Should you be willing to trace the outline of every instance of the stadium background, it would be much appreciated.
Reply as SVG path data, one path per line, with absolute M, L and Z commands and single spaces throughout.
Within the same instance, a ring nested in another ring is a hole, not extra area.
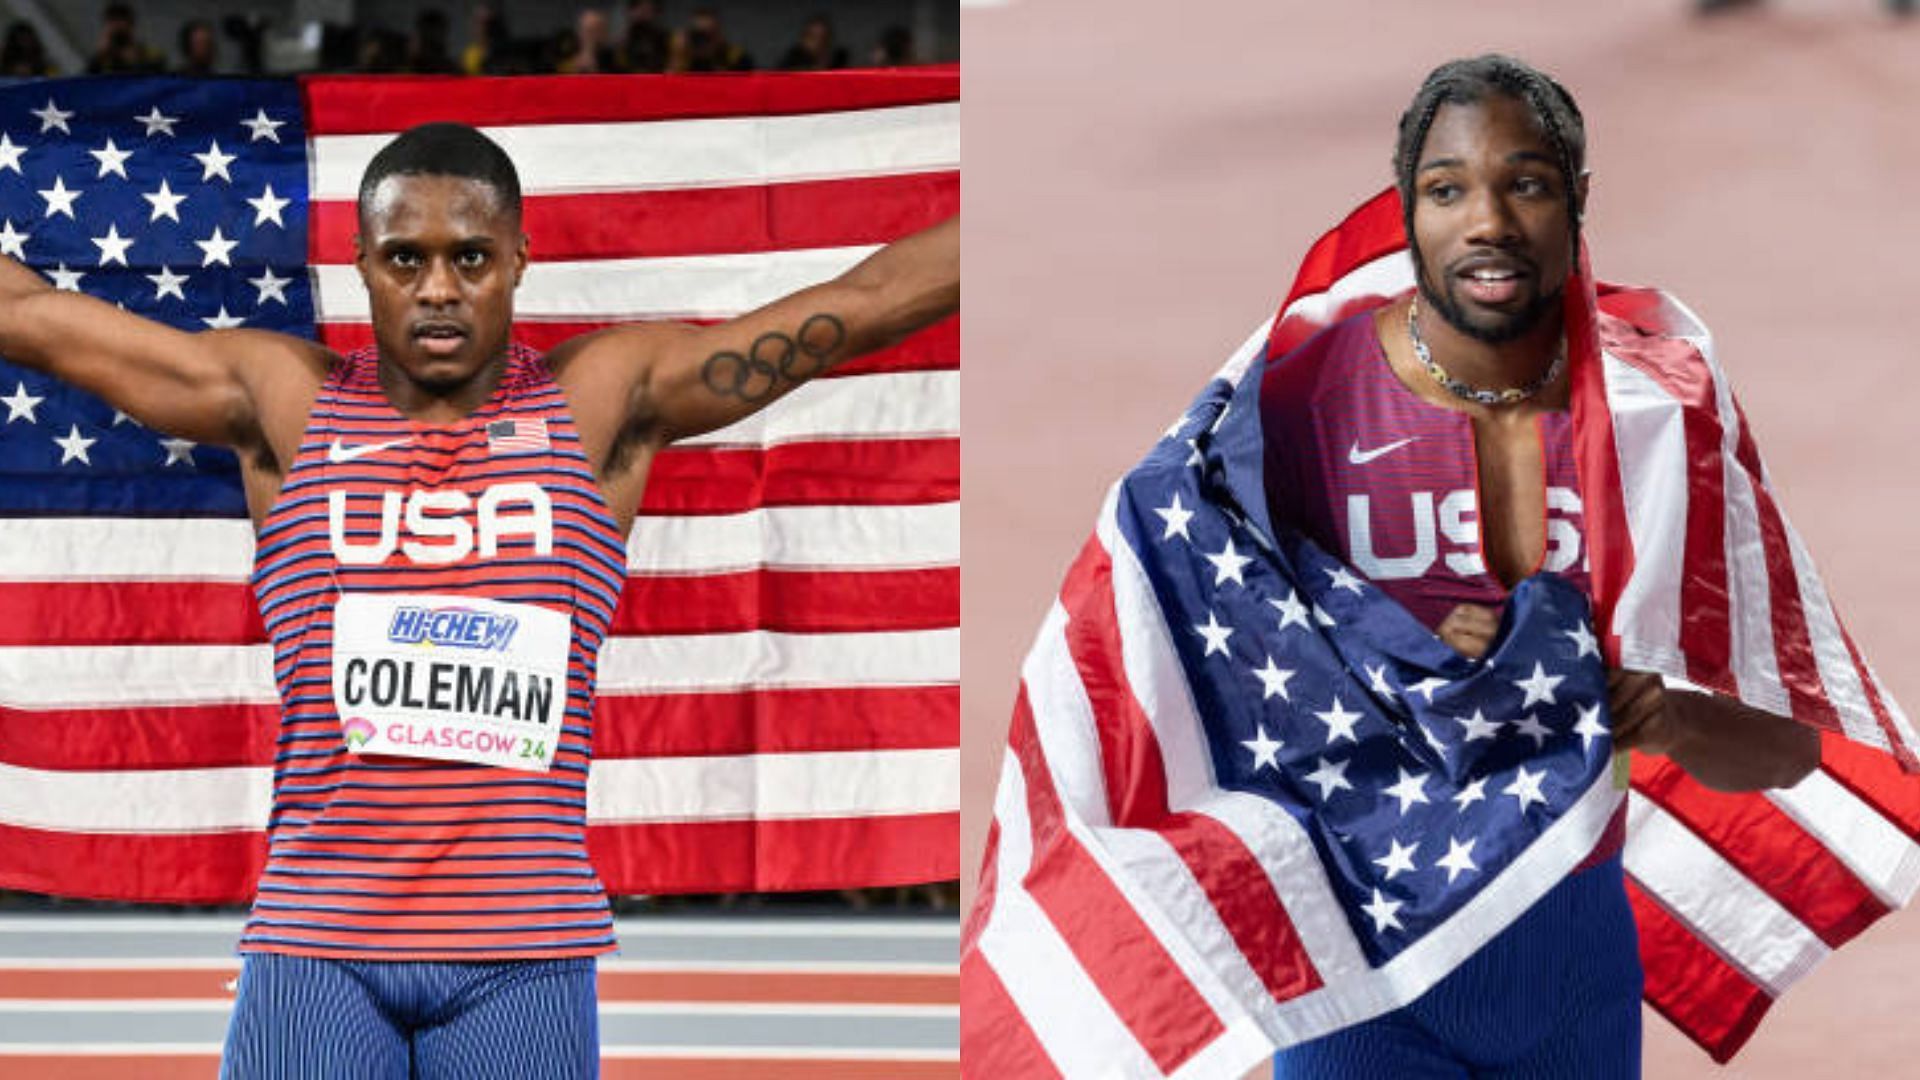
M 1814 553 L 1855 637 L 1909 711 L 1920 701 L 1920 543 L 1911 439 L 1913 334 L 1906 308 L 1920 281 L 1911 252 L 1920 224 L 1910 178 L 1920 159 L 1920 29 L 1867 0 L 1785 0 L 1701 18 L 1685 0 L 1623 0 L 1616 4 L 1218 2 L 1120 7 L 1092 0 L 969 1 L 961 19 L 966 61 L 966 240 L 963 657 L 963 904 L 971 900 L 1020 659 L 1111 481 L 1139 457 L 1227 354 L 1275 307 L 1308 243 L 1363 198 L 1389 183 L 1394 124 L 1425 72 L 1452 56 L 1507 50 L 1543 67 L 1568 85 L 1586 114 L 1592 182 L 1587 231 L 1599 276 L 1672 289 L 1711 325 L 1788 511 Z M 1920 918 L 1901 912 L 1883 921 L 1788 993 L 1732 1066 L 1722 1070 L 1649 1012 L 1645 1075 L 1659 1078 L 1905 1075 L 1920 1047 L 1912 972 L 1920 962 Z

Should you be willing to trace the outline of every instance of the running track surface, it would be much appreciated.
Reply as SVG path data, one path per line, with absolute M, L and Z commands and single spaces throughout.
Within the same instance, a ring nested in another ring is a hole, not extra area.
M 1139 457 L 1233 347 L 1273 310 L 1307 244 L 1363 197 L 1387 185 L 1396 119 L 1425 73 L 1444 59 L 1491 50 L 1514 52 L 1558 76 L 1587 115 L 1592 179 L 1587 231 L 1601 277 L 1671 288 L 1711 325 L 1787 507 L 1815 555 L 1854 635 L 1911 714 L 1920 703 L 1920 490 L 1914 445 L 1920 285 L 1920 20 L 1901 24 L 1871 0 L 1799 0 L 1699 21 L 1685 0 L 1545 5 L 1508 0 L 1472 4 L 1246 2 L 1122 6 L 1094 0 L 1020 0 L 964 10 L 966 184 L 963 667 L 963 865 L 970 902 L 1020 658 L 1112 480 Z M 1788 993 L 1730 1068 L 1721 1069 L 1649 1012 L 1645 1075 L 1660 1078 L 1911 1075 L 1920 1054 L 1920 914 L 1888 918 Z
M 690 918 L 619 919 L 620 955 L 599 962 L 602 1075 L 609 1080 L 761 1080 L 951 1080 L 958 1076 L 957 929 L 952 919 Z M 13 1080 L 202 1079 L 214 1075 L 233 997 L 239 918 L 206 916 L 14 915 L 0 918 L 0 1075 Z

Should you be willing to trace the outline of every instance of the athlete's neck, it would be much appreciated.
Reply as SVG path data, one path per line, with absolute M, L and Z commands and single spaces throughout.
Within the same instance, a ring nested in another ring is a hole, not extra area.
M 413 378 L 399 366 L 382 360 L 378 365 L 378 379 L 388 401 L 398 411 L 414 422 L 426 424 L 450 424 L 468 417 L 490 398 L 506 371 L 507 357 L 503 355 L 481 366 L 466 380 L 454 384 L 424 383 Z
M 1563 343 L 1563 319 L 1558 304 L 1549 309 L 1536 325 L 1517 338 L 1496 344 L 1480 340 L 1457 329 L 1425 301 L 1419 309 L 1419 331 L 1436 363 L 1454 379 L 1478 388 L 1497 390 L 1530 385 L 1547 371 Z M 1405 312 L 1400 313 L 1400 326 L 1405 327 Z

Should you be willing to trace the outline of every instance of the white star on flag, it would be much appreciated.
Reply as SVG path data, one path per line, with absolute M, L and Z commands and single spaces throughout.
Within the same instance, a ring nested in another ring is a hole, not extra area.
M 238 246 L 238 242 L 224 237 L 219 227 L 216 225 L 211 236 L 205 240 L 195 240 L 194 244 L 203 250 L 203 268 L 216 262 L 231 267 L 230 253 L 234 247 Z
M 1278 629 L 1284 630 L 1290 625 L 1297 625 L 1304 629 L 1310 629 L 1307 617 L 1307 607 L 1299 601 L 1296 593 L 1290 590 L 1285 601 L 1269 600 L 1269 604 L 1280 611 L 1281 617 Z
M 201 321 L 210 329 L 221 329 L 234 328 L 243 325 L 244 321 L 242 317 L 229 315 L 223 303 L 219 308 L 217 316 L 203 317 Z
M 154 300 L 159 300 L 170 294 L 184 302 L 186 299 L 181 289 L 181 285 L 190 279 L 188 275 L 173 273 L 168 266 L 162 266 L 159 275 L 145 275 L 146 279 L 155 284 L 156 288 Z
M 1576 659 L 1589 655 L 1599 657 L 1598 643 L 1585 621 L 1577 624 L 1573 630 L 1560 632 L 1573 640 L 1577 648 Z
M 1583 738 L 1583 751 L 1590 749 L 1594 738 L 1607 738 L 1610 734 L 1608 728 L 1600 722 L 1601 707 L 1597 704 L 1579 706 L 1579 718 L 1572 731 Z
M 147 115 L 134 118 L 135 122 L 141 123 L 145 129 L 144 134 L 149 138 L 157 132 L 170 136 L 175 134 L 171 126 L 181 118 L 168 116 L 161 113 L 156 104 Z
M 1514 722 L 1515 726 L 1514 734 L 1527 736 L 1534 740 L 1536 750 L 1543 746 L 1546 739 L 1552 734 L 1550 729 L 1540 722 L 1535 714 L 1529 713 L 1521 719 Z
M 190 467 L 195 465 L 191 452 L 196 444 L 189 440 L 178 438 L 166 438 L 160 440 L 160 445 L 167 451 L 167 458 L 163 467 L 170 467 L 178 462 L 184 463 Z
M 1278 668 L 1273 658 L 1269 654 L 1265 668 L 1255 669 L 1254 674 L 1260 679 L 1263 689 L 1262 701 L 1277 695 L 1287 702 L 1291 700 L 1286 684 L 1296 673 L 1291 670 Z
M 1424 791 L 1424 784 L 1430 774 L 1409 774 L 1405 768 L 1396 766 L 1399 777 L 1398 783 L 1381 789 L 1384 794 L 1392 796 L 1400 802 L 1400 811 L 1403 816 L 1415 803 L 1429 803 L 1430 801 Z
M 0 252 L 4 252 L 18 259 L 25 260 L 24 243 L 29 234 L 17 232 L 10 219 L 0 222 Z
M 1323 802 L 1328 799 L 1334 790 L 1341 789 L 1351 790 L 1354 786 L 1344 776 L 1349 763 L 1345 761 L 1335 763 L 1324 757 L 1320 757 L 1316 770 L 1306 775 L 1303 780 L 1318 785 L 1321 789 L 1320 797 Z
M 111 426 L 117 427 L 123 423 L 131 423 L 138 427 L 142 426 L 129 415 L 116 407 Z
M 1452 884 L 1459 873 L 1478 870 L 1470 857 L 1477 838 L 1467 840 L 1463 843 L 1450 836 L 1448 853 L 1433 864 L 1437 867 L 1445 868 L 1448 872 L 1448 884 Z
M 1169 506 L 1155 509 L 1155 513 L 1161 516 L 1167 525 L 1162 540 L 1167 540 L 1177 535 L 1191 542 L 1192 539 L 1188 531 L 1188 523 L 1195 513 L 1184 508 L 1177 490 Z
M 44 134 L 55 127 L 69 135 L 73 134 L 65 121 L 75 116 L 74 112 L 59 109 L 53 99 L 49 98 L 47 105 L 43 109 L 30 110 L 30 114 L 41 120 L 40 134 Z
M 1427 703 L 1431 706 L 1434 691 L 1448 686 L 1450 681 L 1436 677 L 1429 677 L 1406 687 L 1406 694 L 1419 693 L 1423 695 Z
M 216 140 L 210 140 L 209 149 L 205 152 L 190 155 L 203 165 L 202 183 L 208 181 L 217 175 L 224 181 L 231 183 L 232 179 L 228 171 L 228 167 L 238 156 L 224 153 L 219 148 Z
M 1331 578 L 1331 587 L 1349 590 L 1357 595 L 1362 593 L 1363 587 L 1362 582 L 1343 566 L 1325 570 Z
M 1217 651 L 1223 655 L 1229 655 L 1226 642 L 1233 632 L 1231 627 L 1219 624 L 1214 614 L 1210 611 L 1206 626 L 1195 625 L 1194 629 L 1207 641 L 1202 657 L 1211 655 Z
M 54 186 L 50 189 L 39 190 L 38 194 L 48 203 L 44 216 L 49 218 L 57 214 L 62 214 L 74 220 L 73 204 L 82 193 L 79 189 L 65 189 L 63 177 L 56 175 Z
M 1374 864 L 1382 867 L 1385 872 L 1385 878 L 1390 881 L 1402 871 L 1411 872 L 1417 869 L 1410 857 L 1418 850 L 1419 842 L 1403 847 L 1396 838 L 1389 838 L 1390 849 L 1387 855 L 1371 860 Z
M 1316 603 L 1312 609 L 1313 616 L 1320 625 L 1327 627 L 1335 627 L 1337 623 L 1333 616 Z
M 7 419 L 8 424 L 23 418 L 30 423 L 37 423 L 35 407 L 46 399 L 28 394 L 22 382 L 17 382 L 13 395 L 0 399 L 0 403 L 7 405 L 9 412 Z
M 152 206 L 150 221 L 156 221 L 163 217 L 167 217 L 179 224 L 180 218 L 176 207 L 188 197 L 186 195 L 173 193 L 164 177 L 161 184 L 155 192 L 141 194 Z
M 1242 573 L 1243 567 L 1253 559 L 1238 554 L 1229 536 L 1222 552 L 1203 556 L 1213 565 L 1216 574 L 1215 587 L 1221 586 L 1230 579 L 1244 587 L 1245 583 Z
M 80 282 L 85 276 L 84 272 L 69 270 L 63 261 L 56 268 L 47 272 L 56 288 L 60 290 L 78 292 Z
M 1542 663 L 1536 662 L 1533 674 L 1528 679 L 1514 680 L 1514 685 L 1524 692 L 1525 698 L 1520 707 L 1524 709 L 1538 702 L 1557 704 L 1553 692 L 1554 688 L 1564 680 L 1565 676 L 1549 676 L 1545 674 Z
M 1486 797 L 1485 792 L 1486 778 L 1483 777 L 1475 780 L 1463 787 L 1451 800 L 1456 803 L 1459 810 L 1463 811 L 1474 802 L 1483 801 Z
M 129 179 L 124 164 L 132 156 L 131 152 L 119 150 L 110 137 L 102 148 L 87 151 L 100 164 L 96 179 L 104 179 L 110 172 L 124 179 Z
M 1371 688 L 1376 694 L 1384 698 L 1390 698 L 1394 696 L 1394 690 L 1385 680 L 1386 666 L 1382 664 L 1378 667 L 1363 665 L 1367 673 Z
M 1376 934 L 1388 929 L 1403 929 L 1397 917 L 1397 911 L 1403 906 L 1403 902 L 1386 900 L 1376 887 L 1372 893 L 1371 903 L 1362 906 L 1362 910 L 1374 920 Z
M 1502 794 L 1513 795 L 1518 800 L 1520 813 L 1524 813 L 1531 802 L 1545 803 L 1547 801 L 1541 789 L 1546 773 L 1544 769 L 1536 772 L 1529 772 L 1523 765 L 1517 767 L 1514 781 L 1502 790 Z
M 28 147 L 12 143 L 4 132 L 0 132 L 0 170 L 10 170 L 19 175 L 24 175 L 19 162 Z
M 284 223 L 281 217 L 281 210 L 290 204 L 291 199 L 276 197 L 269 183 L 259 197 L 244 200 L 257 211 L 253 226 L 258 227 L 269 222 L 284 229 Z
M 1337 740 L 1343 738 L 1350 742 L 1358 742 L 1353 730 L 1363 713 L 1345 711 L 1339 699 L 1336 695 L 1330 709 L 1323 712 L 1314 712 L 1315 716 L 1328 725 L 1327 745 L 1330 745 Z
M 263 138 L 279 144 L 277 128 L 285 125 L 287 121 L 269 119 L 263 109 L 258 109 L 254 119 L 240 121 L 241 125 L 248 128 L 251 132 L 249 142 L 258 141 Z
M 1242 745 L 1254 754 L 1254 772 L 1258 772 L 1260 768 L 1270 766 L 1277 770 L 1277 752 L 1285 746 L 1284 742 L 1272 739 L 1265 733 L 1263 725 L 1256 725 L 1256 740 L 1243 740 Z
M 288 302 L 283 290 L 293 279 L 277 277 L 269 267 L 264 269 L 261 276 L 246 280 L 258 290 L 256 305 L 264 305 L 270 298 L 284 305 Z
M 1497 735 L 1503 725 L 1501 721 L 1490 721 L 1485 718 L 1482 710 L 1476 709 L 1471 718 L 1454 718 L 1465 727 L 1463 742 L 1470 742 L 1483 739 L 1491 740 Z
M 91 465 L 87 449 L 99 440 L 82 437 L 76 425 L 72 425 L 66 438 L 56 437 L 53 441 L 62 448 L 63 453 L 60 464 L 64 465 L 76 459 L 84 464 Z
M 134 242 L 133 238 L 119 236 L 116 226 L 110 223 L 108 232 L 105 236 L 89 238 L 100 250 L 99 266 L 105 266 L 111 261 L 123 266 L 128 266 L 126 252 Z

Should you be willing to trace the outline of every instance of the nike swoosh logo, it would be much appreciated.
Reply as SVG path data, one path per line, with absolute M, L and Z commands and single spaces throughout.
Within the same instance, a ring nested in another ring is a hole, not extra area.
M 1418 440 L 1418 436 L 1406 438 L 1371 450 L 1362 451 L 1357 440 L 1352 444 L 1349 454 L 1349 462 L 1354 465 L 1363 465 Z
M 327 460 L 333 464 L 345 463 L 376 452 L 405 444 L 411 441 L 410 437 L 379 443 L 350 447 L 343 445 L 338 438 L 334 439 L 327 451 Z

